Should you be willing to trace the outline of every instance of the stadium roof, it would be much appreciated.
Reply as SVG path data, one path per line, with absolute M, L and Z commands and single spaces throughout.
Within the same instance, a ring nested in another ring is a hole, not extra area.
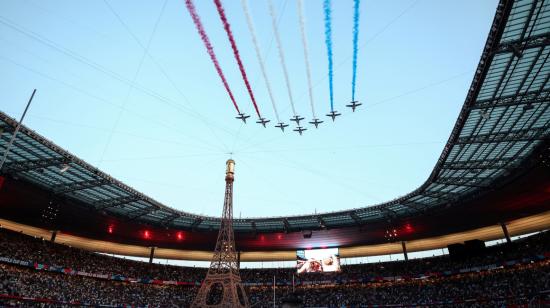
M 334 228 L 365 224 L 383 220 L 421 215 L 436 208 L 453 206 L 466 199 L 486 192 L 517 174 L 520 166 L 533 162 L 533 153 L 550 137 L 550 67 L 548 60 L 550 53 L 550 4 L 544 1 L 522 0 L 500 2 L 484 49 L 463 107 L 446 145 L 430 176 L 419 188 L 403 197 L 382 204 L 332 213 L 282 217 L 236 219 L 234 223 L 235 232 L 289 232 L 310 229 Z M 220 226 L 219 218 L 192 214 L 170 208 L 135 190 L 76 157 L 23 125 L 1 173 L 33 183 L 59 196 L 80 201 L 91 209 L 129 221 L 177 229 L 214 230 Z M 0 112 L 0 149 L 5 150 L 17 124 L 15 120 Z

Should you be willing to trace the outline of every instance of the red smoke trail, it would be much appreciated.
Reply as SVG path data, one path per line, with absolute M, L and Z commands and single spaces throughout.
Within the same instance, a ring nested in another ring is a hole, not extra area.
M 196 11 L 194 4 L 192 0 L 186 0 L 186 6 L 193 20 L 210 57 L 214 65 L 216 70 L 220 77 L 226 90 L 229 95 L 232 102 L 238 113 L 240 113 L 240 111 L 231 90 L 230 89 L 216 56 L 213 48 L 207 35 L 205 31 L 202 23 Z
M 225 30 L 228 36 L 231 46 L 233 50 L 234 56 L 238 64 L 242 77 L 254 106 L 254 107 L 259 118 L 262 118 L 257 105 L 250 85 L 243 65 L 240 57 L 239 52 L 232 33 L 230 27 L 230 25 L 227 19 L 222 5 L 221 0 L 214 0 L 217 9 Z

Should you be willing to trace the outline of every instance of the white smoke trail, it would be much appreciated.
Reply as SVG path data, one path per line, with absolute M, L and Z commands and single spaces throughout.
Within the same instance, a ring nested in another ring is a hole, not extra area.
M 277 47 L 279 52 L 279 56 L 284 75 L 288 94 L 290 102 L 294 116 L 296 116 L 296 112 L 293 99 L 288 72 L 286 66 L 284 53 L 281 42 L 280 37 L 277 26 L 276 14 L 275 9 L 273 5 L 272 0 L 269 0 L 268 3 L 272 22 L 272 26 L 274 33 L 275 38 Z
M 276 118 L 278 123 L 281 123 L 275 101 L 273 95 L 270 81 L 267 75 L 266 70 L 263 59 L 262 59 L 259 47 L 257 40 L 256 32 L 254 26 L 248 7 L 248 0 L 242 0 L 241 2 L 246 18 L 247 23 L 251 36 L 255 50 L 256 55 L 260 66 L 264 81 L 266 85 L 267 89 L 273 108 Z
M 308 84 L 309 97 L 313 118 L 316 119 L 316 117 L 314 105 L 314 101 L 312 87 L 311 72 L 309 59 L 309 55 L 307 39 L 305 27 L 305 18 L 303 12 L 303 0 L 298 0 L 297 3 L 298 12 L 300 28 L 304 54 L 306 68 L 306 72 Z

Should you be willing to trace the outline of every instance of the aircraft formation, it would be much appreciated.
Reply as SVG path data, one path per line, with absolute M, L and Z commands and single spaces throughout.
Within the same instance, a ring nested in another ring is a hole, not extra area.
M 297 132 L 301 135 L 308 129 L 300 126 L 300 122 L 306 118 L 296 115 L 289 120 L 296 123 L 296 127 L 293 131 Z M 353 101 L 345 107 L 350 107 L 353 113 L 358 107 L 363 104 L 358 101 Z M 251 116 L 243 113 L 239 113 L 235 118 L 242 121 L 246 124 L 247 119 Z M 341 113 L 334 111 L 330 111 L 326 116 L 331 118 L 334 123 L 336 117 L 341 116 Z M 259 118 L 255 123 L 261 124 L 264 128 L 268 127 L 266 125 L 271 121 L 265 118 Z M 315 118 L 307 123 L 314 125 L 317 129 L 318 126 L 324 122 L 317 118 Z M 284 133 L 284 129 L 290 125 L 283 122 L 278 122 L 274 127 L 281 129 Z
M 240 110 L 226 78 L 219 63 L 212 44 L 207 34 L 203 24 L 194 4 L 194 0 L 185 0 L 186 6 L 210 58 L 237 112 L 236 118 L 246 124 L 251 115 L 246 114 Z M 245 67 L 242 60 L 225 11 L 221 0 L 213 0 L 223 25 L 242 78 L 257 116 L 256 123 L 266 128 L 271 121 L 262 115 L 252 88 L 248 79 Z M 273 33 L 279 56 L 279 62 L 285 81 L 289 101 L 293 114 L 289 121 L 295 124 L 294 132 L 302 136 L 307 129 L 303 124 L 305 117 L 299 115 L 296 111 L 283 48 L 277 25 L 277 14 L 271 0 L 267 0 L 268 8 L 271 19 Z M 254 23 L 248 7 L 248 0 L 240 0 L 254 47 L 255 52 L 273 109 L 276 120 L 274 126 L 283 132 L 290 125 L 281 120 L 273 94 L 270 78 L 264 65 L 257 38 Z M 326 114 L 333 122 L 342 114 L 334 109 L 333 74 L 332 27 L 332 16 L 331 0 L 323 0 L 325 45 L 327 52 L 330 111 Z M 297 0 L 298 23 L 300 28 L 302 47 L 304 58 L 312 117 L 308 123 L 312 125 L 317 129 L 324 121 L 318 118 L 315 112 L 309 57 L 309 52 L 306 34 L 303 0 Z M 354 111 L 363 104 L 355 99 L 357 68 L 358 35 L 359 29 L 359 10 L 360 0 L 352 0 L 353 4 L 352 76 L 352 87 L 351 102 L 345 106 Z

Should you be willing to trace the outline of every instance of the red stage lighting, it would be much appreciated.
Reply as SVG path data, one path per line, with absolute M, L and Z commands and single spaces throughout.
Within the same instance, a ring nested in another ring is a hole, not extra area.
M 112 234 L 114 229 L 112 225 L 111 224 L 108 228 L 108 233 L 111 234 Z
M 183 233 L 181 232 L 177 232 L 176 236 L 178 240 L 183 240 L 184 238 Z
M 149 239 L 151 236 L 150 232 L 147 230 L 145 230 L 143 234 L 144 236 L 144 238 Z

